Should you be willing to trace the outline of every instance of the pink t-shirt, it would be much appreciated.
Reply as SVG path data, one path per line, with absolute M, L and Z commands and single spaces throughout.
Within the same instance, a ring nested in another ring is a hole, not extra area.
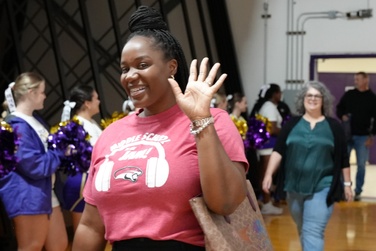
M 85 202 L 96 206 L 103 220 L 106 229 L 105 238 L 111 242 L 116 241 L 142 237 L 158 240 L 176 240 L 204 247 L 204 237 L 201 229 L 189 205 L 189 199 L 201 194 L 199 175 L 197 152 L 194 136 L 189 133 L 190 121 L 177 105 L 157 115 L 146 117 L 139 117 L 133 114 L 111 124 L 101 135 L 94 147 L 89 175 L 84 192 Z M 211 112 L 215 120 L 215 125 L 218 134 L 231 160 L 248 164 L 244 152 L 243 142 L 236 128 L 226 112 L 220 109 L 213 108 Z

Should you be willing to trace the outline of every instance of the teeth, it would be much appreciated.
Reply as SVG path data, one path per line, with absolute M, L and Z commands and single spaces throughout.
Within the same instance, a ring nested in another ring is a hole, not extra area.
M 130 92 L 133 93 L 144 89 L 144 87 L 138 87 L 140 88 L 131 89 Z

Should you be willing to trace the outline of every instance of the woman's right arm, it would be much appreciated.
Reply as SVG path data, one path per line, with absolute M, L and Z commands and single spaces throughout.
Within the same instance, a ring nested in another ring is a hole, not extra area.
M 267 168 L 266 173 L 265 173 L 262 185 L 263 191 L 264 191 L 269 194 L 273 179 L 272 177 L 275 172 L 278 168 L 281 162 L 282 157 L 278 152 L 274 151 L 273 151 L 270 157 Z
M 270 121 L 271 127 L 271 135 L 276 136 L 278 136 L 280 132 L 281 128 L 280 129 L 277 125 L 277 122 L 275 121 Z
M 293 128 L 299 121 L 301 118 L 301 116 L 297 117 L 293 117 L 284 125 L 279 134 L 277 138 L 277 141 L 275 145 L 272 153 L 269 160 L 267 168 L 262 185 L 262 189 L 267 193 L 269 193 L 271 185 L 272 185 L 272 177 L 281 164 L 282 156 L 285 156 L 285 152 L 287 147 L 286 144 L 287 139 L 289 134 Z
M 82 217 L 75 233 L 73 244 L 72 251 L 102 251 L 105 249 L 107 242 L 104 238 L 105 228 L 101 218 L 98 211 L 96 207 L 90 204 L 86 203 L 85 206 Z

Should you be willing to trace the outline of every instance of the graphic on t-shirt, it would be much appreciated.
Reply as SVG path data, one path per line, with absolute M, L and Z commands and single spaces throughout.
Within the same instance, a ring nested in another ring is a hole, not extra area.
M 110 147 L 110 154 L 105 156 L 105 161 L 100 166 L 95 179 L 95 186 L 98 191 L 109 191 L 111 182 L 120 182 L 125 181 L 134 183 L 139 181 L 141 176 L 145 174 L 145 185 L 150 188 L 161 187 L 166 183 L 169 175 L 169 165 L 165 158 L 165 151 L 162 144 L 170 141 L 167 136 L 151 134 L 152 133 L 146 133 L 148 134 L 134 136 L 115 144 Z M 149 153 L 154 149 L 156 149 L 158 153 L 158 157 L 149 157 Z M 115 159 L 119 168 L 113 172 Z M 140 165 L 145 165 L 145 161 L 141 160 L 146 159 L 146 166 L 138 166 L 134 163 L 140 163 Z M 151 146 L 146 148 L 145 146 Z
M 120 179 L 129 180 L 133 182 L 135 182 L 137 181 L 139 176 L 143 173 L 141 169 L 137 167 L 131 166 L 127 167 L 121 168 L 114 172 L 114 175 L 115 179 Z

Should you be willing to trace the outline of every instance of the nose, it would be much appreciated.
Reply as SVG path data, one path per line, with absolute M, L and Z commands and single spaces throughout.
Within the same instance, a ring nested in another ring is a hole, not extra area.
M 128 72 L 125 75 L 125 79 L 127 82 L 131 82 L 135 80 L 136 78 L 137 80 L 138 74 L 137 69 L 131 68 L 130 68 Z

